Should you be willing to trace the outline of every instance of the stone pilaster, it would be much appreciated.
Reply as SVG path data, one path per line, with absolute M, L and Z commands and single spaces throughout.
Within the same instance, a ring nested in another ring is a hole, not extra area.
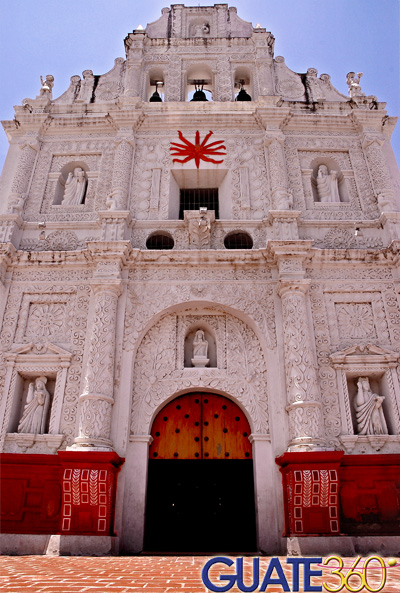
M 125 40 L 125 46 L 127 53 L 125 81 L 125 90 L 124 95 L 128 97 L 140 97 L 143 50 L 143 46 L 145 35 L 144 30 L 136 30 L 131 33 L 128 36 Z
M 8 199 L 7 211 L 10 213 L 21 213 L 23 209 L 36 157 L 39 148 L 39 144 L 37 140 L 31 140 L 21 145 L 21 151 L 19 156 L 15 175 L 11 186 L 11 190 Z
M 284 357 L 285 367 L 290 438 L 288 451 L 306 451 L 323 449 L 325 444 L 323 436 L 323 424 L 313 344 L 313 332 L 310 326 L 307 304 L 309 281 L 304 278 L 304 261 L 311 246 L 311 242 L 295 242 L 277 243 L 269 246 L 274 253 L 278 263 L 279 275 L 278 293 L 282 302 Z
M 385 141 L 375 136 L 364 136 L 363 146 L 371 176 L 374 189 L 381 211 L 397 211 L 398 209 L 395 203 L 394 193 L 390 175 L 381 147 Z
M 132 165 L 132 161 L 134 150 L 134 137 L 121 134 L 116 141 L 116 148 L 115 152 L 112 179 L 112 187 L 111 192 L 107 199 L 107 206 L 109 210 L 127 210 L 129 191 L 129 185 Z
M 267 147 L 268 153 L 267 152 L 271 187 L 273 209 L 279 210 L 290 209 L 293 204 L 293 198 L 288 188 L 288 184 L 285 159 L 283 151 L 283 145 L 284 141 L 283 136 L 279 134 L 280 135 L 266 135 L 265 140 L 265 146 Z
M 73 449 L 108 451 L 114 449 L 110 438 L 114 385 L 115 341 L 117 309 L 118 299 L 121 292 L 121 269 L 128 247 L 126 242 L 104 243 L 99 246 L 88 242 L 88 248 L 93 258 L 97 263 L 91 284 L 94 298 L 94 312 L 89 336 L 89 346 L 84 375 L 84 385 L 80 400 L 79 434 L 74 443 Z
M 215 88 L 217 101 L 233 101 L 233 83 L 231 71 L 230 61 L 228 56 L 221 56 L 217 58 L 216 81 Z

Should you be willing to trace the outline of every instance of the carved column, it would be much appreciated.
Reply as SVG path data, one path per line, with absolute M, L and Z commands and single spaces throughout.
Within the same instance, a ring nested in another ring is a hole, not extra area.
M 22 212 L 28 189 L 37 153 L 39 149 L 39 144 L 37 140 L 34 140 L 21 145 L 21 152 L 18 161 L 15 175 L 12 184 L 10 193 L 8 197 L 8 212 L 13 213 L 20 213 Z
M 113 450 L 112 442 L 110 438 L 112 409 L 113 405 L 115 345 L 116 319 L 118 298 L 121 291 L 120 268 L 120 261 L 107 261 L 105 252 L 104 261 L 98 262 L 92 285 L 94 296 L 94 313 L 89 341 L 89 347 L 84 378 L 84 387 L 80 399 L 80 412 L 79 433 L 73 448 L 83 448 L 87 450 Z
M 282 317 L 285 367 L 290 437 L 288 451 L 314 450 L 323 449 L 325 444 L 323 436 L 323 423 L 317 376 L 316 363 L 314 359 L 313 338 L 313 333 L 308 321 L 307 298 L 309 281 L 304 279 L 304 261 L 312 242 L 295 241 L 283 243 L 276 241 L 269 246 L 277 258 L 280 278 L 278 288 L 278 293 L 282 301 Z
M 381 148 L 384 141 L 378 138 L 366 136 L 363 142 L 363 146 L 367 160 L 368 165 L 371 175 L 373 185 L 381 210 L 391 211 L 398 210 L 395 204 L 394 193 L 391 178 Z
M 134 148 L 134 137 L 120 136 L 116 141 L 116 148 L 114 158 L 114 162 L 112 178 L 112 187 L 111 192 L 107 200 L 107 206 L 109 210 L 126 210 L 128 202 L 129 186 Z
M 282 136 L 272 135 L 265 137 L 265 145 L 268 149 L 268 161 L 271 187 L 273 208 L 279 210 L 290 209 L 293 204 L 293 199 L 288 187 L 285 157 L 283 151 L 283 143 L 284 141 Z

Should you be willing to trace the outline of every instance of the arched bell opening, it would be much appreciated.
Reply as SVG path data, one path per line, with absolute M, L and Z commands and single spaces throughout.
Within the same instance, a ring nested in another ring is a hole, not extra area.
M 146 95 L 147 101 L 152 102 L 164 102 L 164 91 L 165 85 L 164 83 L 165 79 L 163 70 L 160 68 L 152 68 L 149 72 L 147 78 L 147 82 Z
M 214 79 L 212 71 L 210 67 L 204 64 L 196 64 L 188 68 L 185 74 L 185 97 L 187 101 L 193 102 L 212 101 L 214 92 Z
M 152 440 L 149 451 L 148 478 L 145 533 L 145 551 L 187 553 L 236 552 L 254 552 L 256 548 L 255 504 L 253 474 L 252 447 L 249 440 L 250 425 L 243 411 L 231 399 L 215 393 L 196 392 L 183 395 L 172 400 L 161 409 L 154 420 L 151 432 Z
M 239 67 L 235 70 L 234 77 L 235 97 L 235 101 L 239 102 L 244 101 L 252 101 L 253 91 L 252 89 L 251 74 L 249 69 L 245 67 Z

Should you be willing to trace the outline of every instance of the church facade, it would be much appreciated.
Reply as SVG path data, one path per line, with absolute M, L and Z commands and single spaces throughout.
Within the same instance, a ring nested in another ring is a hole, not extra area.
M 179 4 L 163 9 L 159 19 L 125 38 L 126 58 L 117 58 L 112 71 L 100 76 L 86 69 L 59 98 L 53 98 L 53 76 L 43 78 L 38 96 L 15 107 L 15 120 L 2 122 L 11 143 L 0 185 L 0 451 L 2 467 L 2 553 L 127 554 L 146 552 L 208 553 L 237 552 L 276 554 L 398 552 L 400 544 L 400 176 L 389 140 L 397 119 L 386 114 L 385 103 L 363 93 L 360 73 L 347 73 L 349 97 L 335 90 L 328 74 L 294 73 L 274 51 L 274 35 L 241 19 L 233 6 L 188 7 Z

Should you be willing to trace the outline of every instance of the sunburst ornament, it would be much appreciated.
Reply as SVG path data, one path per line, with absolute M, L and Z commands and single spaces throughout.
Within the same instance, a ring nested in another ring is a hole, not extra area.
M 213 133 L 211 130 L 200 144 L 200 135 L 199 131 L 196 131 L 195 140 L 194 144 L 187 140 L 179 130 L 178 132 L 179 137 L 183 144 L 171 142 L 171 146 L 170 150 L 172 155 L 181 157 L 183 158 L 174 158 L 172 162 L 177 162 L 183 164 L 193 159 L 195 160 L 196 167 L 199 168 L 200 162 L 201 160 L 219 165 L 224 160 L 216 160 L 209 157 L 220 155 L 226 155 L 224 141 L 217 141 L 207 144 L 207 142 Z

